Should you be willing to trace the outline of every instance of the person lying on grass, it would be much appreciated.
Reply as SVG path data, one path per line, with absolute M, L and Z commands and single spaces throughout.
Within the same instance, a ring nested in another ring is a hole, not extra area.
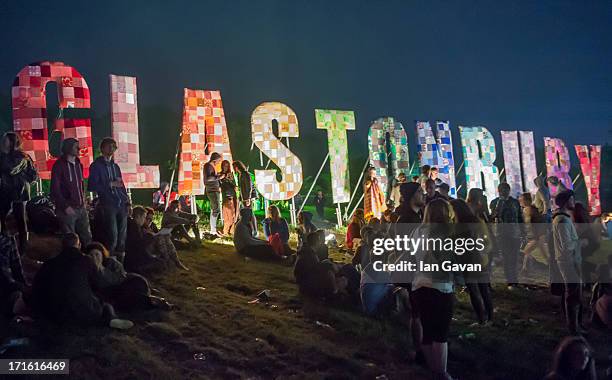
M 256 238 L 253 229 L 252 221 L 253 217 L 253 211 L 249 208 L 242 208 L 240 211 L 240 217 L 236 224 L 233 239 L 234 245 L 238 253 L 245 256 L 266 261 L 274 261 L 278 260 L 290 262 L 288 256 L 282 255 L 278 255 L 269 243 L 264 240 Z
M 157 297 L 151 295 L 151 289 L 146 278 L 136 273 L 130 273 L 126 272 L 122 264 L 114 258 L 110 256 L 108 251 L 100 242 L 92 242 L 85 249 L 85 254 L 93 258 L 96 265 L 101 274 L 98 278 L 98 286 L 101 298 L 110 303 L 119 310 L 126 311 L 138 310 L 154 308 L 159 308 L 165 310 L 170 310 L 174 307 L 163 298 Z
M 40 316 L 59 323 L 75 323 L 83 325 L 96 325 L 107 326 L 117 329 L 129 329 L 134 325 L 131 321 L 118 318 L 112 305 L 103 302 L 95 295 L 95 289 L 100 280 L 101 273 L 91 257 L 83 255 L 80 250 L 81 246 L 78 235 L 71 233 L 65 235 L 62 242 L 63 250 L 59 255 L 46 261 L 34 278 L 33 289 L 33 305 L 35 313 Z

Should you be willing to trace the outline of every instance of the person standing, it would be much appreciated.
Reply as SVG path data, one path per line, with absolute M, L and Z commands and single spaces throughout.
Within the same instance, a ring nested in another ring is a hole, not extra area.
M 318 191 L 314 201 L 317 214 L 317 215 L 320 220 L 324 220 L 325 218 L 324 207 L 325 209 L 325 199 L 324 195 L 322 191 Z
M 99 147 L 101 154 L 91 165 L 88 183 L 88 190 L 96 193 L 98 197 L 95 213 L 94 228 L 102 230 L 105 241 L 105 245 L 112 254 L 122 261 L 125 255 L 125 244 L 127 229 L 128 208 L 130 203 L 127 191 L 123 182 L 120 167 L 114 162 L 113 157 L 117 147 L 116 140 L 106 136 L 101 142 Z
M 228 160 L 224 160 L 221 165 L 220 181 L 220 185 L 222 197 L 223 228 L 223 235 L 228 236 L 233 234 L 235 223 L 237 219 L 238 209 L 238 202 L 235 179 L 231 169 L 233 168 Z
M 78 140 L 74 138 L 64 139 L 61 147 L 62 155 L 53 165 L 51 177 L 51 189 L 50 196 L 56 207 L 56 214 L 62 225 L 62 229 L 63 233 L 76 233 L 79 237 L 80 241 L 85 245 L 89 244 L 92 239 L 89 222 L 89 216 L 86 207 L 83 179 L 83 167 L 78 157 L 80 148 Z
M 220 214 L 221 192 L 220 183 L 220 179 L 225 178 L 216 173 L 216 166 L 221 162 L 222 158 L 220 154 L 213 151 L 208 162 L 204 164 L 203 173 L 204 171 L 204 179 L 205 193 L 210 202 L 210 234 L 218 236 L 217 227 L 217 220 Z
M 532 255 L 532 253 L 537 247 L 548 263 L 550 262 L 549 257 L 548 248 L 546 245 L 546 225 L 544 222 L 544 217 L 539 211 L 537 207 L 533 205 L 531 193 L 525 192 L 520 196 L 519 201 L 523 210 L 524 229 L 527 242 L 522 251 L 523 253 L 523 262 L 521 270 L 521 274 L 526 274 L 528 270 L 528 265 L 531 260 L 535 261 L 535 259 Z
M 550 223 L 552 219 L 551 202 L 551 195 L 545 177 L 539 176 L 534 179 L 534 184 L 536 185 L 537 189 L 533 202 L 533 204 L 544 218 L 546 223 Z
M 18 230 L 18 245 L 20 254 L 24 254 L 28 238 L 27 217 L 25 205 L 30 199 L 30 184 L 38 179 L 38 174 L 31 159 L 22 149 L 22 144 L 19 135 L 13 132 L 5 132 L 0 141 L 0 224 L 2 229 L 7 228 L 5 224 L 7 215 L 11 210 L 16 219 Z
M 448 347 L 448 336 L 453 313 L 454 283 L 454 274 L 450 272 L 417 269 L 412 284 L 412 294 L 418 308 L 423 330 L 422 349 L 428 366 L 436 379 L 450 379 L 447 369 Z M 451 236 L 451 210 L 448 202 L 441 199 L 435 199 L 426 206 L 422 224 L 414 230 L 412 236 L 437 239 L 444 239 Z M 423 249 L 419 247 L 414 253 L 415 259 L 422 263 L 436 263 L 440 265 L 442 261 L 454 257 L 454 252 L 442 249 Z
M 555 198 L 555 203 L 558 209 L 553 216 L 552 229 L 555 253 L 555 260 L 561 275 L 564 287 L 564 304 L 567 327 L 572 335 L 580 334 L 585 332 L 581 325 L 582 317 L 582 272 L 581 274 L 582 262 L 581 251 L 582 245 L 586 245 L 586 241 L 581 241 L 576 230 L 571 214 L 575 204 L 573 191 L 569 190 L 559 193 Z
M 406 177 L 405 173 L 401 172 L 400 172 L 397 177 L 396 182 L 391 192 L 389 205 L 390 204 L 393 208 L 393 209 L 397 209 L 400 205 L 401 201 L 400 186 L 404 183 L 406 183 Z
M 376 175 L 376 171 L 374 167 L 369 167 L 367 170 L 367 174 L 364 183 L 364 215 L 366 222 L 373 218 L 381 219 L 382 213 L 386 210 L 385 199 L 384 195 L 381 189 Z
M 507 282 L 508 289 L 513 290 L 518 284 L 518 269 L 517 265 L 519 256 L 521 240 L 521 230 L 520 225 L 523 221 L 522 213 L 519 201 L 510 196 L 510 185 L 506 183 L 501 183 L 498 187 L 499 197 L 494 199 L 491 203 L 490 208 L 492 211 L 491 217 L 496 224 L 496 238 L 503 258 L 504 272 Z

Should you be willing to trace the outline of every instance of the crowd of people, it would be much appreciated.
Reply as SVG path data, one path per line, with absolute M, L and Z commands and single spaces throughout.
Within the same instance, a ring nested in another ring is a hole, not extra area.
M 547 266 L 552 293 L 561 296 L 569 336 L 559 344 L 549 379 L 589 378 L 594 366 L 585 335 L 583 294 L 587 284 L 593 286 L 590 307 L 593 327 L 612 328 L 611 262 L 594 269 L 583 259 L 597 250 L 600 236 L 585 209 L 556 177 L 536 177 L 537 194 L 524 193 L 515 200 L 507 183 L 498 185 L 499 196 L 489 202 L 482 189 L 470 188 L 466 200 L 450 198 L 449 185 L 440 180 L 437 168 L 423 166 L 421 175 L 408 180 L 402 172 L 384 194 L 373 168 L 368 168 L 363 185 L 364 205 L 354 211 L 347 228 L 345 246 L 354 255 L 350 264 L 339 264 L 329 257 L 326 232 L 315 225 L 311 212 L 302 211 L 297 215 L 298 227 L 293 232 L 275 204 L 269 206 L 262 224 L 263 238 L 259 238 L 258 224 L 252 208 L 258 193 L 243 162 L 222 160 L 222 155 L 213 152 L 202 170 L 206 196 L 210 203 L 209 233 L 214 237 L 231 237 L 238 255 L 291 265 L 299 291 L 305 297 L 359 305 L 367 316 L 395 319 L 411 330 L 415 361 L 429 368 L 437 379 L 451 379 L 447 371 L 448 338 L 453 316 L 454 294 L 461 287 L 468 293 L 475 315 L 474 326 L 488 326 L 495 320 L 491 284 L 494 267 L 502 266 L 506 289 L 513 291 L 539 266 Z M 0 304 L 5 315 L 29 314 L 54 321 L 107 326 L 118 329 L 129 329 L 134 323 L 119 316 L 118 312 L 148 308 L 171 310 L 174 306 L 154 293 L 146 277 L 173 268 L 188 270 L 177 255 L 177 245 L 196 246 L 202 245 L 197 214 L 190 213 L 178 196 L 172 197 L 166 182 L 153 195 L 152 208 L 132 205 L 118 165 L 112 160 L 118 145 L 111 137 L 101 140 L 100 155 L 90 166 L 87 190 L 97 197 L 90 203 L 86 197 L 78 140 L 69 138 L 62 142 L 62 156 L 53 164 L 50 196 L 57 228 L 62 235 L 62 252 L 44 262 L 29 285 L 20 262 L 28 242 L 26 202 L 30 199 L 29 187 L 38 177 L 31 159 L 21 150 L 19 136 L 8 131 L 0 142 L 1 191 L 0 216 L 2 227 L 0 238 Z M 399 234 L 436 238 L 455 237 L 484 239 L 486 249 L 475 255 L 454 255 L 458 263 L 478 264 L 483 269 L 477 272 L 459 271 L 436 273 L 419 269 L 407 276 L 375 269 L 375 262 L 438 262 L 452 252 L 422 248 L 411 254 L 391 250 L 374 254 L 374 241 Z M 314 204 L 318 218 L 324 220 L 324 194 L 318 191 Z M 290 246 L 290 232 L 297 233 L 297 250 Z M 155 212 L 163 213 L 159 229 L 154 222 Z M 533 254 L 537 248 L 546 262 L 538 262 Z
M 601 286 L 609 289 L 612 255 L 608 255 L 608 263 L 597 267 L 586 259 L 598 249 L 602 233 L 600 224 L 592 220 L 583 204 L 575 201 L 574 193 L 555 177 L 535 178 L 536 194 L 525 192 L 517 199 L 511 196 L 511 188 L 506 182 L 498 186 L 499 196 L 489 202 L 482 189 L 470 188 L 466 200 L 449 198 L 449 185 L 439 180 L 437 169 L 424 166 L 420 175 L 407 182 L 405 174 L 400 173 L 389 190 L 387 200 L 381 188 L 374 168 L 368 168 L 364 182 L 364 208 L 356 209 L 347 227 L 346 246 L 355 251 L 353 263 L 360 270 L 362 279 L 361 298 L 363 311 L 372 315 L 372 288 L 380 289 L 380 306 L 389 307 L 388 298 L 395 294 L 392 308 L 409 308 L 404 317 L 409 320 L 417 353 L 438 378 L 450 378 L 446 370 L 448 333 L 453 313 L 453 292 L 463 288 L 469 295 L 476 319 L 475 325 L 488 326 L 494 319 L 491 279 L 493 268 L 500 265 L 508 291 L 512 291 L 529 283 L 529 274 L 539 267 L 547 268 L 551 293 L 562 298 L 562 312 L 569 333 L 574 336 L 587 334 L 582 320 L 586 309 L 582 298 L 584 292 L 593 289 L 590 305 L 592 326 L 610 329 L 612 325 L 612 298 L 608 290 L 599 292 Z M 485 248 L 476 255 L 454 255 L 450 252 L 419 249 L 411 255 L 386 252 L 382 257 L 373 255 L 373 241 L 377 238 L 393 237 L 398 234 L 424 238 L 464 237 L 483 238 Z M 405 260 L 416 262 L 441 262 L 441 257 L 452 257 L 459 263 L 479 264 L 483 269 L 477 272 L 438 272 L 433 274 L 425 269 L 418 269 L 409 275 L 397 276 L 393 273 L 376 272 L 371 268 L 374 260 L 395 263 Z M 568 375 L 567 363 L 556 363 L 549 378 L 592 378 Z M 583 337 L 561 343 L 558 353 L 570 347 L 589 347 Z M 538 248 L 544 262 L 537 261 L 533 254 Z M 589 373 L 590 369 L 584 366 L 580 373 Z
M 178 257 L 175 245 L 188 238 L 198 243 L 200 238 L 197 228 L 197 216 L 180 212 L 178 200 L 171 202 L 163 214 L 161 230 L 154 223 L 155 208 L 132 205 L 119 166 L 112 160 L 118 146 L 112 138 L 103 138 L 99 147 L 101 155 L 89 166 L 89 179 L 86 190 L 83 173 L 84 168 L 78 157 L 80 150 L 78 139 L 69 138 L 62 141 L 61 155 L 52 166 L 49 198 L 30 200 L 30 185 L 39 178 L 31 157 L 23 152 L 19 135 L 7 131 L 0 141 L 0 183 L 1 203 L 0 218 L 2 222 L 0 237 L 0 305 L 3 315 L 24 317 L 84 325 L 106 325 L 112 328 L 125 329 L 134 326 L 131 321 L 120 318 L 117 314 L 137 309 L 158 308 L 169 311 L 174 307 L 164 299 L 154 295 L 146 277 L 173 268 L 188 270 Z M 32 279 L 26 278 L 22 262 L 28 247 L 29 227 L 39 232 L 48 232 L 61 238 L 61 249 L 42 263 L 32 260 L 35 271 Z M 188 227 L 196 231 L 194 240 L 186 233 Z M 95 198 L 89 199 L 87 192 L 95 194 Z

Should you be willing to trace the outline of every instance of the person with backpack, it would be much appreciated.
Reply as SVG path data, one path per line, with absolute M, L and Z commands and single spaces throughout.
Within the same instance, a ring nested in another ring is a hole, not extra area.
M 495 228 L 498 245 L 502 255 L 503 261 L 504 272 L 509 290 L 513 290 L 518 284 L 518 269 L 517 265 L 521 242 L 521 223 L 523 223 L 523 218 L 519 201 L 510 196 L 510 185 L 507 183 L 501 183 L 498 187 L 499 197 L 494 199 L 490 205 L 492 219 L 495 223 Z
M 85 245 L 89 244 L 92 239 L 89 222 L 89 216 L 85 206 L 86 204 L 83 181 L 83 167 L 78 157 L 80 148 L 78 140 L 74 138 L 69 138 L 62 141 L 61 151 L 63 155 L 53 164 L 51 179 L 51 197 L 56 207 L 56 214 L 61 223 L 63 233 L 74 233 L 78 234 L 81 242 Z
M 27 219 L 25 205 L 30 199 L 30 184 L 38 179 L 38 174 L 35 168 L 32 160 L 22 149 L 22 144 L 20 136 L 14 132 L 5 132 L 0 140 L 0 195 L 0 224 L 2 229 L 6 228 L 5 224 L 7 215 L 11 210 L 16 219 L 18 228 L 18 243 L 20 254 L 24 254 L 28 238 Z

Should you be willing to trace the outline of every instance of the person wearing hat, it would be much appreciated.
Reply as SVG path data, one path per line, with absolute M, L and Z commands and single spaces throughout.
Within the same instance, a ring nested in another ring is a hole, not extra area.
M 398 223 L 420 224 L 422 220 L 422 210 L 425 204 L 424 194 L 421 190 L 420 184 L 413 182 L 408 182 L 400 185 L 399 189 L 401 202 L 396 211 L 398 218 Z
M 578 236 L 576 229 L 572 220 L 571 213 L 575 204 L 573 191 L 569 190 L 558 193 L 555 199 L 555 203 L 558 208 L 553 217 L 552 228 L 555 256 L 555 260 L 560 273 L 564 288 L 564 304 L 567 326 L 571 334 L 581 334 L 587 332 L 581 327 L 582 315 L 582 303 L 581 296 L 582 280 L 581 269 L 582 265 L 581 248 L 584 243 Z
M 220 214 L 221 202 L 221 193 L 220 180 L 224 178 L 224 175 L 217 174 L 216 167 L 222 160 L 222 156 L 218 152 L 213 152 L 210 157 L 209 161 L 205 164 L 203 168 L 205 192 L 210 202 L 210 233 L 213 235 L 217 235 L 217 220 Z

